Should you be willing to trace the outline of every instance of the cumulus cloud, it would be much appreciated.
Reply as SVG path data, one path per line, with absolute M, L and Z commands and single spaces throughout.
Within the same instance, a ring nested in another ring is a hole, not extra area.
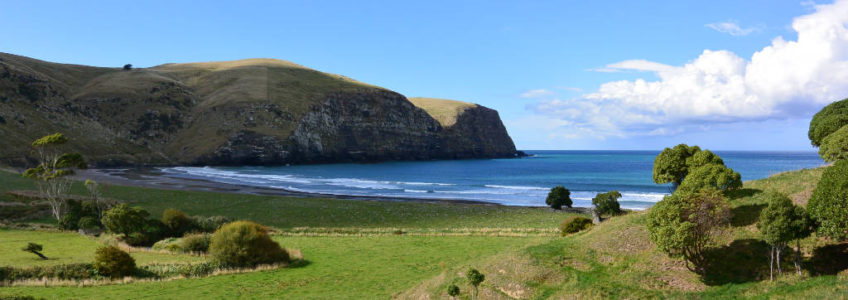
M 672 135 L 710 123 L 726 123 L 809 117 L 827 103 L 848 97 L 848 0 L 844 0 L 828 5 L 816 5 L 813 13 L 793 19 L 792 27 L 798 34 L 797 40 L 791 42 L 777 36 L 770 44 L 746 59 L 726 50 L 705 50 L 696 58 L 683 66 L 674 66 L 643 60 L 629 60 L 608 65 L 602 69 L 618 71 L 626 70 L 656 73 L 658 80 L 648 81 L 643 79 L 627 80 L 604 83 L 595 91 L 573 99 L 559 99 L 542 101 L 527 107 L 537 113 L 569 121 L 563 129 L 585 132 L 588 128 L 592 133 L 610 136 L 657 135 Z
M 715 23 L 707 24 L 705 26 L 719 32 L 729 34 L 733 36 L 744 36 L 752 33 L 762 31 L 762 26 L 743 28 L 735 21 L 728 21 L 726 22 L 719 22 Z
M 545 89 L 534 89 L 525 92 L 519 95 L 520 97 L 525 98 L 541 98 L 555 95 L 556 94 L 552 91 Z

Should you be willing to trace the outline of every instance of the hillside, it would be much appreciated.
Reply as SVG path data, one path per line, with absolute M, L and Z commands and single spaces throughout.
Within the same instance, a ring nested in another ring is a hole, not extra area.
M 138 165 L 251 165 L 363 161 L 511 157 L 515 155 L 515 148 L 496 111 L 474 104 L 464 104 L 468 109 L 454 110 L 455 103 L 442 101 L 414 104 L 400 94 L 342 76 L 320 72 L 286 61 L 270 59 L 251 59 L 221 62 L 166 64 L 148 68 L 127 70 L 52 63 L 15 55 L 0 53 L 0 132 L 4 137 L 0 142 L 0 163 L 22 165 L 30 152 L 29 143 L 40 136 L 61 131 L 70 137 L 69 150 L 83 152 L 90 161 L 99 166 Z M 448 119 L 455 120 L 453 124 L 441 122 Z

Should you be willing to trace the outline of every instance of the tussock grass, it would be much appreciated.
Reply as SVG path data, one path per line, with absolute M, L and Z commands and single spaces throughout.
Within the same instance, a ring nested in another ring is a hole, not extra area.
M 426 111 L 429 115 L 440 123 L 444 127 L 450 127 L 454 125 L 461 114 L 468 109 L 477 107 L 477 104 L 453 100 L 415 97 L 408 100 L 414 104 L 414 105 Z

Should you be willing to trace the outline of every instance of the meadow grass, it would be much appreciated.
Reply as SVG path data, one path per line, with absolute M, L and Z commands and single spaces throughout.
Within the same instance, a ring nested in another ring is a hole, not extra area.
M 9 287 L 0 289 L 0 295 L 29 295 L 51 299 L 56 298 L 85 299 L 98 298 L 123 299 L 144 297 L 149 298 L 279 298 L 302 299 L 384 299 L 404 291 L 424 279 L 438 275 L 445 269 L 455 265 L 471 265 L 497 253 L 521 248 L 549 240 L 549 238 L 531 237 L 429 237 L 407 236 L 331 237 L 280 237 L 274 239 L 285 247 L 301 249 L 306 262 L 301 266 L 265 271 L 180 280 L 87 287 Z

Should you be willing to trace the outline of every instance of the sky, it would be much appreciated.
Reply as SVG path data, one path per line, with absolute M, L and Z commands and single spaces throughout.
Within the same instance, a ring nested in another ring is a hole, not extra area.
M 258 57 L 283 59 L 326 72 L 340 74 L 412 97 L 434 97 L 474 102 L 498 110 L 518 149 L 631 150 L 655 150 L 685 142 L 714 150 L 814 150 L 806 135 L 810 117 L 828 103 L 848 97 L 848 0 L 832 2 L 765 0 L 723 1 L 211 1 L 0 1 L 0 51 L 56 62 L 115 67 L 130 63 L 139 68 L 168 63 L 229 60 Z

